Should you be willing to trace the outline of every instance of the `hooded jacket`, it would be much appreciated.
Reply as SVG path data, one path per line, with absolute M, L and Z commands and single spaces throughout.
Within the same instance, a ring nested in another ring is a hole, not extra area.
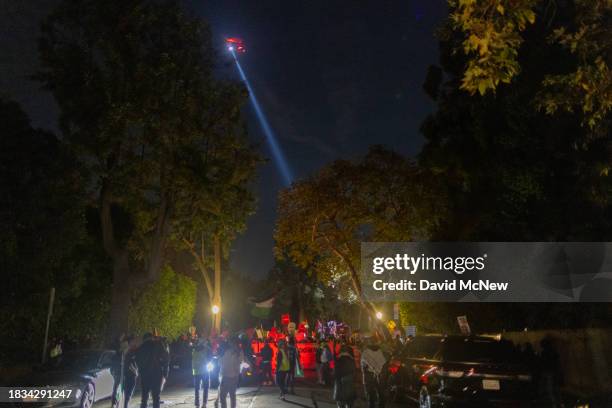
M 139 373 L 144 378 L 167 378 L 169 370 L 169 353 L 167 348 L 161 340 L 157 339 L 149 339 L 144 341 L 137 351 L 136 350 L 135 358 Z

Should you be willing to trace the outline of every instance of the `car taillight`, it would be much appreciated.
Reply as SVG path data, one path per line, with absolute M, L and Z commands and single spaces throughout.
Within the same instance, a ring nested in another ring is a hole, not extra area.
M 435 366 L 418 366 L 421 368 L 427 368 L 424 372 L 420 377 L 420 382 L 423 384 L 428 384 L 430 375 L 436 373 L 437 367 Z
M 391 360 L 389 364 L 388 369 L 391 374 L 396 374 L 399 370 L 401 366 L 401 362 L 398 360 Z

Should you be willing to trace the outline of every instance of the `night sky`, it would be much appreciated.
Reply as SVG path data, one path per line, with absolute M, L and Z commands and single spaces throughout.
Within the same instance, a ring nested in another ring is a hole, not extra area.
M 296 178 L 303 178 L 335 159 L 360 157 L 371 144 L 382 144 L 406 155 L 416 155 L 423 143 L 418 126 L 434 106 L 421 89 L 428 65 L 437 62 L 438 47 L 433 32 L 446 14 L 446 0 L 362 1 L 251 1 L 216 0 L 212 1 L 186 1 L 187 8 L 210 22 L 215 42 L 219 48 L 218 76 L 239 79 L 236 69 L 223 47 L 223 38 L 233 35 L 244 39 L 248 51 L 238 57 L 278 138 Z M 20 1 L 0 0 L 0 92 L 20 103 L 30 116 L 35 126 L 55 130 L 57 111 L 52 98 L 26 77 L 37 70 L 36 41 L 39 20 L 50 11 L 57 0 Z M 249 220 L 248 229 L 236 242 L 230 256 L 234 270 L 256 277 L 263 277 L 272 266 L 273 233 L 277 194 L 283 184 L 251 106 L 245 108 L 252 141 L 258 144 L 269 162 L 261 167 L 256 186 L 259 201 L 257 213 Z

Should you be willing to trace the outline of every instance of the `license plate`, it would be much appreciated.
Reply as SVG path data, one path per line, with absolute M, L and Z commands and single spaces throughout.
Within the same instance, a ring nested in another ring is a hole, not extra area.
M 499 380 L 495 380 L 486 379 L 482 380 L 482 386 L 484 390 L 500 390 L 500 384 Z

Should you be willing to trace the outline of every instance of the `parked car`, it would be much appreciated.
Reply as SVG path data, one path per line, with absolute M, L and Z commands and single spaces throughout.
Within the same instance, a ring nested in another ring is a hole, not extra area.
M 389 365 L 390 374 L 394 369 L 401 378 L 399 382 L 404 396 L 417 402 L 421 408 L 430 408 L 435 406 L 516 407 L 529 407 L 537 401 L 537 382 L 532 367 L 513 346 L 511 342 L 484 337 L 447 336 L 445 337 L 430 337 L 416 338 L 406 346 L 401 359 L 391 361 Z
M 401 402 L 409 398 L 420 390 L 420 385 L 416 377 L 415 364 L 417 367 L 422 360 L 431 359 L 433 355 L 437 352 L 440 346 L 440 342 L 444 337 L 440 335 L 421 335 L 415 337 L 406 343 L 404 347 L 392 355 L 387 364 L 388 375 L 387 378 L 387 385 L 389 392 L 389 396 L 392 401 Z
M 255 354 L 245 356 L 246 362 L 241 364 L 240 374 L 239 381 L 239 386 L 258 386 L 261 382 L 261 371 L 257 361 L 257 355 Z
M 66 400 L 61 399 L 48 401 L 30 402 L 28 406 L 41 406 L 50 407 L 55 406 L 89 408 L 97 401 L 110 397 L 112 393 L 114 380 L 110 371 L 115 352 L 111 350 L 77 350 L 64 353 L 50 360 L 45 364 L 35 369 L 33 373 L 22 379 L 14 386 L 43 387 L 54 387 L 69 388 L 74 390 L 73 398 Z

